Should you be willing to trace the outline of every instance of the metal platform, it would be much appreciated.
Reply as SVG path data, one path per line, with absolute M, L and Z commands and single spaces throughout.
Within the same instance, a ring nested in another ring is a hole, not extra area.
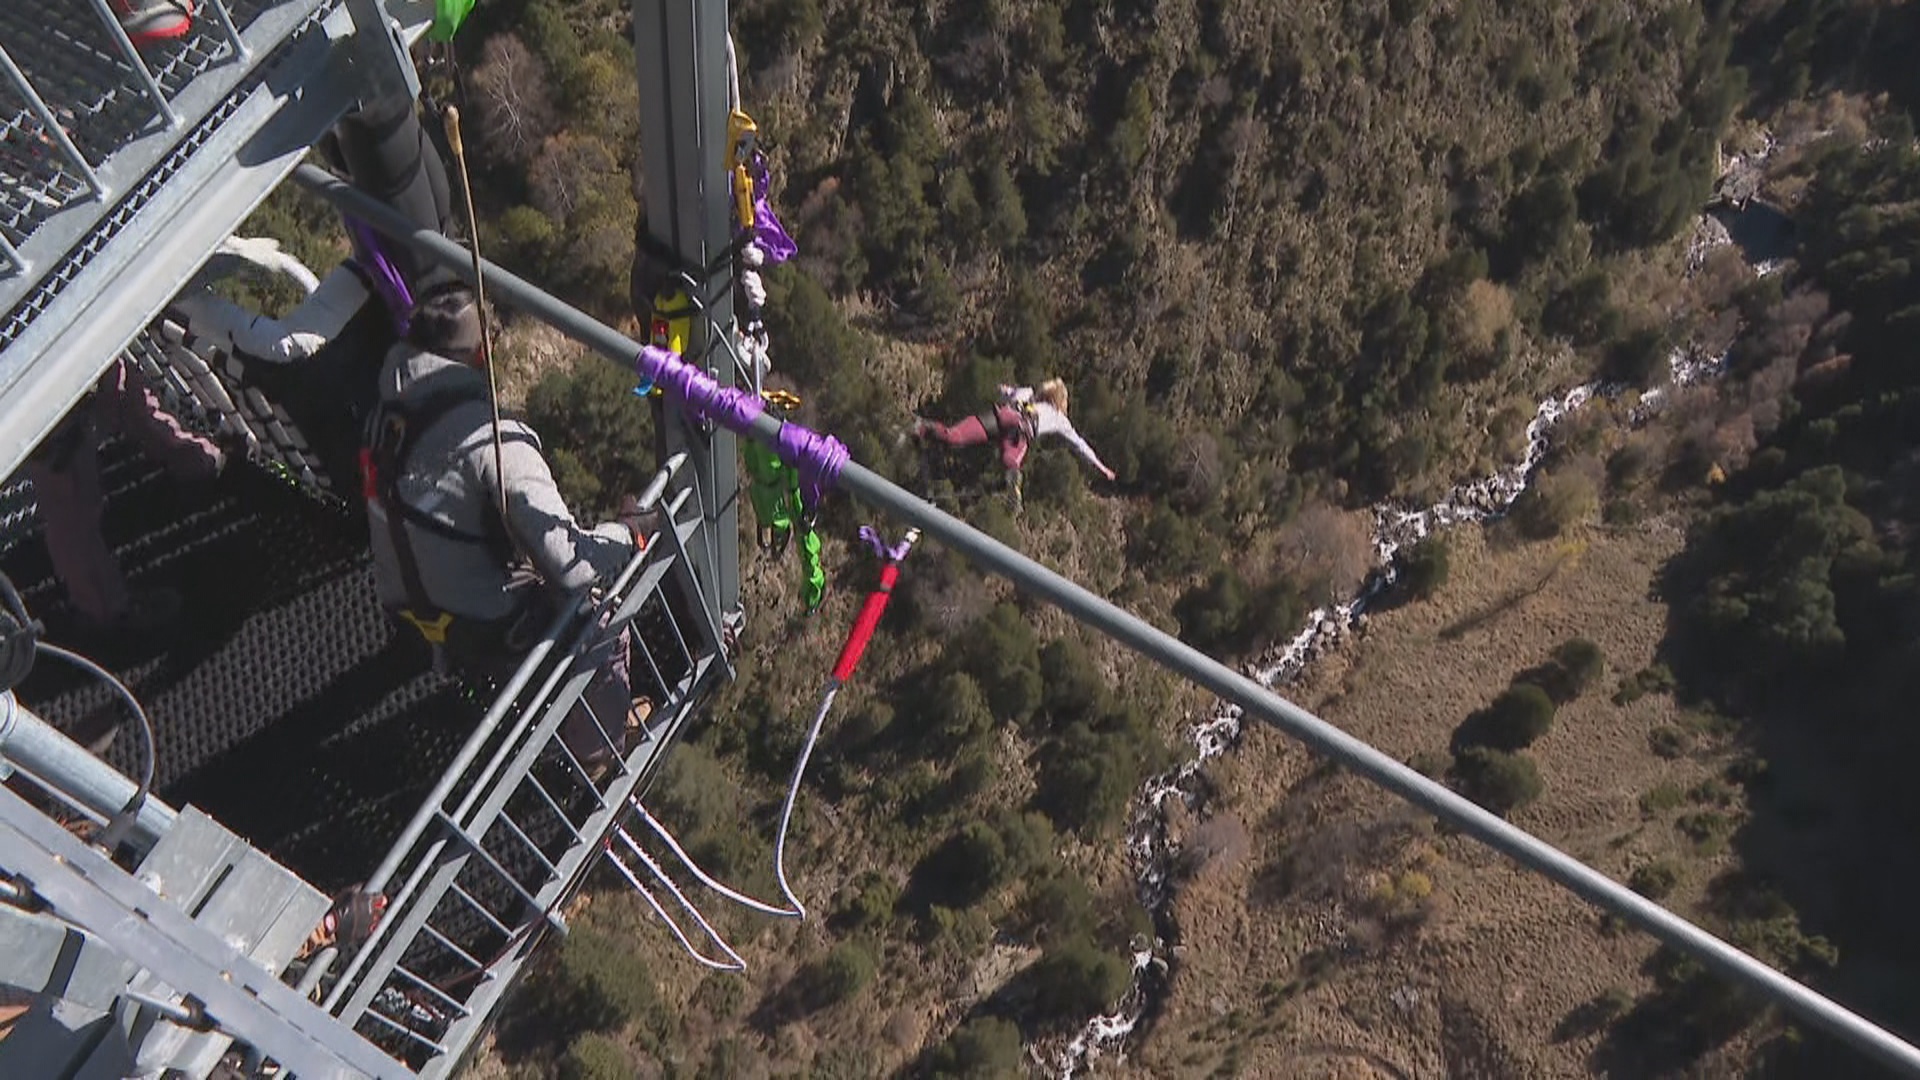
M 185 493 L 129 446 L 110 444 L 103 453 L 107 537 L 136 585 L 176 587 L 194 598 L 185 626 L 161 643 L 105 657 L 147 705 L 156 727 L 156 788 L 166 801 L 206 814 L 325 894 L 363 880 L 394 898 L 379 935 L 342 964 L 304 967 L 341 1023 L 320 1039 L 343 1039 L 341 1054 L 368 1040 L 393 1058 L 399 1075 L 448 1076 L 490 1020 L 499 999 L 595 863 L 620 810 L 642 786 L 726 668 L 721 641 L 686 552 L 701 526 L 696 500 L 663 469 L 647 496 L 668 501 L 670 520 L 596 610 L 575 612 L 557 624 L 489 711 L 481 689 L 462 687 L 428 672 L 423 648 L 393 633 L 374 602 L 362 523 L 285 479 L 256 474 L 241 487 L 198 496 Z M 559 726 L 591 675 L 580 660 L 602 636 L 633 627 L 632 690 L 656 703 L 648 736 L 609 772 L 589 774 L 558 736 Z M 31 485 L 0 487 L 0 562 L 59 639 L 69 627 L 42 545 L 31 536 Z M 99 739 L 112 706 L 107 690 L 44 661 L 19 694 L 47 719 L 83 741 Z M 112 1018 L 105 1002 L 62 1006 L 85 1022 L 35 1035 L 56 1056 Z M 174 366 L 178 349 L 150 353 L 177 412 L 215 418 Z M 140 739 L 127 729 L 104 752 L 104 759 L 131 774 L 140 758 Z M 201 1060 L 219 1040 L 181 1044 Z
M 233 229 L 279 183 L 326 128 L 365 97 L 414 85 L 405 49 L 431 21 L 431 3 L 420 0 L 204 0 L 191 36 L 143 51 L 132 48 L 103 0 L 39 0 L 0 7 L 0 312 L 0 391 L 10 406 L 0 417 L 0 474 L 9 472 Z
M 135 586 L 176 588 L 192 598 L 181 628 L 158 642 L 127 641 L 107 650 L 75 640 L 41 542 L 24 531 L 0 564 L 21 588 L 31 609 L 48 621 L 52 639 L 84 649 L 116 670 L 146 705 L 156 727 L 156 788 L 169 803 L 197 805 L 328 893 L 361 879 L 383 854 L 484 711 L 485 700 L 428 671 L 425 651 L 394 635 L 375 604 L 362 525 L 262 476 L 243 489 L 195 498 L 129 447 L 115 445 L 105 454 L 103 482 L 110 492 L 105 531 Z M 19 694 L 44 717 L 84 743 L 100 740 L 120 717 L 105 686 L 44 659 Z M 123 772 L 134 772 L 140 757 L 139 737 L 123 727 L 102 756 Z M 16 484 L 14 497 L 25 503 L 32 488 Z
M 108 484 L 116 489 L 106 525 L 136 580 L 149 584 L 199 585 L 189 626 L 151 654 L 116 658 L 156 722 L 159 791 L 171 802 L 198 806 L 314 886 L 330 892 L 365 878 L 394 896 L 381 933 L 326 986 L 329 1006 L 347 1025 L 422 1075 L 447 1075 L 492 1015 L 494 1005 L 594 863 L 620 807 L 638 790 L 726 666 L 684 552 L 699 523 L 685 488 L 672 501 L 677 526 L 658 535 L 600 609 L 610 615 L 605 631 L 585 612 L 559 622 L 483 720 L 478 697 L 423 671 L 423 657 L 389 634 L 373 603 L 364 558 L 338 516 L 287 488 L 285 496 L 184 504 L 186 525 L 141 535 L 134 522 L 155 520 L 155 502 L 182 503 L 167 480 L 125 449 L 108 455 Z M 605 775 L 589 775 L 558 737 L 559 725 L 591 675 L 576 662 L 598 636 L 634 625 L 633 689 L 656 703 L 648 737 Z M 88 720 L 110 705 L 103 691 L 43 662 L 20 694 L 48 719 L 80 735 L 98 735 Z M 35 602 L 53 598 L 39 543 L 17 543 L 4 561 Z M 123 733 L 106 755 L 130 772 L 139 740 Z
M 654 535 L 603 594 L 576 597 L 502 687 L 462 687 L 431 674 L 416 639 L 394 633 L 374 604 L 362 525 L 346 500 L 339 440 L 322 416 L 300 413 L 300 381 L 259 383 L 227 358 L 190 349 L 156 314 L 332 122 L 359 102 L 418 87 L 406 49 L 434 14 L 430 0 L 204 0 L 193 37 L 141 53 L 127 42 L 105 0 L 43 0 L 0 10 L 0 413 L 0 474 L 11 473 L 117 355 L 167 392 L 177 414 L 207 429 L 244 435 L 269 469 L 228 469 L 244 482 L 196 496 L 181 492 L 129 447 L 103 447 L 107 537 L 134 586 L 172 585 L 190 598 L 185 623 L 164 639 L 99 658 L 130 684 L 153 716 L 156 795 L 126 824 L 130 782 L 74 741 L 131 773 L 148 745 L 134 725 L 112 733 L 108 692 L 43 663 L 15 697 L 0 694 L 0 748 L 16 771 L 0 794 L 0 935 L 35 947 L 0 948 L 0 981 L 36 993 L 36 1028 L 0 1043 L 0 1070 L 91 1079 L 143 1070 L 204 1077 L 232 1041 L 302 1077 L 452 1075 L 487 1028 L 500 999 L 600 857 L 625 812 L 729 667 L 720 617 L 737 607 L 731 437 L 688 424 L 641 501 L 661 509 Z M 0 487 L 0 558 L 57 640 L 69 631 L 41 544 L 30 542 L 31 486 Z M 294 947 L 327 894 L 360 881 L 390 901 L 370 940 L 307 957 Z M 632 692 L 652 703 L 645 731 L 621 735 L 624 717 L 577 717 L 613 634 L 630 642 Z M 725 121 L 717 86 L 724 5 L 698 0 L 667 28 L 687 37 L 702 9 L 701 108 L 676 116 L 676 137 L 706 142 L 682 120 Z M 524 285 L 503 291 L 624 364 L 638 346 Z M 64 941 L 83 951 L 90 980 L 77 999 L 58 959 Z M 466 268 L 467 256 L 438 237 L 410 238 L 444 264 Z M 62 827 L 73 816 L 111 822 L 101 843 Z M 721 191 L 718 158 L 676 179 Z M 585 726 L 614 750 L 604 761 L 579 745 Z M 677 236 L 684 259 L 726 242 Z M 388 230 L 379 205 L 358 216 Z

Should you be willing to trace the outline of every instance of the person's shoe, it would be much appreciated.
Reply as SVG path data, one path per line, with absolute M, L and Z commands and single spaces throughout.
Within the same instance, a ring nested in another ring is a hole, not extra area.
M 193 0 L 111 0 L 111 5 L 123 28 L 135 46 L 144 46 L 185 37 L 191 31 L 194 13 Z

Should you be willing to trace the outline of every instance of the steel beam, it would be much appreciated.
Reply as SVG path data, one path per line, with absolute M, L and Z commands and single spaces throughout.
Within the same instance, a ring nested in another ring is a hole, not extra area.
M 729 74 L 727 0 L 633 0 L 633 24 L 638 75 L 645 220 L 652 239 L 692 274 L 697 300 L 707 316 L 692 319 L 685 356 L 727 386 L 735 383 L 735 368 L 725 343 L 713 334 L 733 334 L 732 269 L 728 264 L 710 281 L 700 272 L 726 253 L 734 233 L 726 143 Z M 668 409 L 655 412 L 664 436 L 664 456 L 686 449 L 690 454 L 706 527 L 691 555 L 716 622 L 723 623 L 739 609 L 738 483 L 735 435 L 721 428 L 695 428 Z
M 112 768 L 19 703 L 11 691 L 0 695 L 0 764 L 20 769 L 55 794 L 103 820 L 112 820 L 129 804 L 138 790 L 135 782 Z M 128 839 L 143 850 L 151 847 L 172 826 L 178 814 L 150 792 L 131 824 Z
M 0 392 L 8 406 L 0 415 L 0 475 L 10 474 L 143 327 L 149 323 L 211 253 L 214 244 L 237 228 L 334 121 L 351 109 L 369 86 L 394 87 L 410 77 L 404 41 L 424 31 L 432 6 L 419 0 L 356 1 L 318 17 L 327 3 L 305 0 L 272 8 L 253 23 L 244 37 L 276 51 L 248 68 L 224 67 L 196 78 L 172 100 L 189 125 L 153 132 L 117 152 L 98 168 L 98 179 L 117 201 L 76 204 L 41 225 L 6 258 L 32 270 L 0 279 L 0 323 L 21 328 L 0 347 Z M 381 26 L 357 29 L 353 12 Z
M 0 848 L 11 867 L 55 913 L 94 934 L 117 953 L 147 969 L 161 973 L 174 991 L 191 996 L 219 1027 L 249 1040 L 305 1080 L 366 1077 L 403 1079 L 412 1073 L 282 982 L 271 971 L 247 957 L 60 826 L 50 821 L 12 792 L 0 786 Z

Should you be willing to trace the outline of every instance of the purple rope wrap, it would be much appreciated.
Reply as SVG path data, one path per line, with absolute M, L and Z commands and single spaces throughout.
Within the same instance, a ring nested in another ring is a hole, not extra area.
M 355 253 L 355 259 L 371 278 L 376 291 L 387 306 L 397 334 L 404 337 L 407 331 L 413 306 L 413 298 L 403 275 L 387 254 L 383 238 L 369 226 L 348 216 L 346 223 Z
M 913 543 L 911 537 L 897 544 L 889 545 L 874 526 L 862 525 L 857 535 L 872 548 L 879 557 L 893 563 L 901 562 L 908 555 Z
M 833 436 L 813 431 L 803 426 L 789 422 L 783 425 L 776 446 L 782 459 L 793 465 L 799 472 L 803 507 L 810 513 L 818 507 L 827 489 L 835 485 L 839 474 L 850 457 L 847 447 Z
M 766 265 L 771 266 L 784 262 L 797 254 L 797 246 L 775 215 L 768 200 L 770 173 L 763 153 L 755 151 L 749 165 L 753 188 L 754 238 L 764 253 Z
M 671 351 L 644 345 L 635 366 L 643 381 L 650 380 L 660 389 L 669 403 L 697 423 L 714 422 L 737 432 L 745 433 L 763 408 L 763 401 L 757 395 L 721 385 L 696 367 L 683 361 Z
M 643 345 L 634 365 L 640 380 L 658 385 L 668 403 L 696 422 L 713 422 L 746 436 L 764 407 L 764 400 L 752 392 L 723 386 L 669 350 Z M 803 500 L 809 508 L 817 506 L 825 491 L 837 483 L 838 476 L 851 456 L 846 446 L 835 437 L 792 423 L 784 423 L 775 448 L 781 458 L 799 472 Z

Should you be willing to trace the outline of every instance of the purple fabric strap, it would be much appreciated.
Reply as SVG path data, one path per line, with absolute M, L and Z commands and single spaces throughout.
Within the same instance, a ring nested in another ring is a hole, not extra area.
M 397 334 L 404 337 L 407 331 L 413 304 L 411 293 L 403 275 L 388 255 L 382 237 L 368 225 L 348 216 L 345 221 L 355 252 L 355 259 L 371 278 L 375 288 L 388 308 Z
M 905 559 L 913 544 L 912 534 L 900 543 L 888 545 L 875 527 L 863 525 L 858 531 L 859 538 L 870 546 L 878 556 L 890 562 L 898 563 Z
M 783 424 L 777 444 L 777 450 L 782 459 L 795 466 L 800 475 L 802 506 L 810 513 L 816 510 L 828 489 L 836 483 L 838 475 L 850 456 L 848 448 L 835 437 L 789 422 Z
M 755 150 L 749 165 L 753 188 L 754 238 L 764 253 L 766 266 L 776 265 L 789 259 L 797 253 L 797 246 L 775 215 L 768 200 L 770 175 L 764 154 Z
M 643 345 L 635 362 L 638 376 L 659 386 L 667 402 L 696 422 L 714 422 L 737 433 L 748 434 L 754 421 L 764 409 L 763 399 L 751 392 L 723 386 L 672 351 Z M 850 457 L 847 447 L 833 436 L 813 431 L 798 424 L 786 423 L 782 428 L 776 449 L 781 459 L 799 471 L 803 501 L 810 507 L 816 506 L 826 490 L 836 484 L 838 476 Z

